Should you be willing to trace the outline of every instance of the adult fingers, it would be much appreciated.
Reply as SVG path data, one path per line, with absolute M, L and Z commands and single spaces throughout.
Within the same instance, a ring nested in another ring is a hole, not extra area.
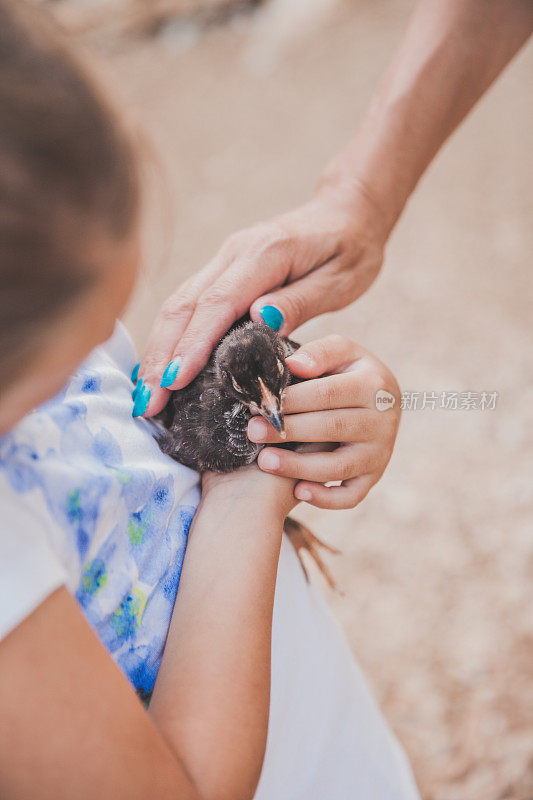
M 286 316 L 275 303 L 266 302 L 250 307 L 258 291 L 283 282 L 290 268 L 289 263 L 270 264 L 271 255 L 267 254 L 255 261 L 247 257 L 240 258 L 211 286 L 200 297 L 181 337 L 175 346 L 172 360 L 179 362 L 179 370 L 169 388 L 178 389 L 188 384 L 206 362 L 215 344 L 234 322 L 250 310 L 253 321 L 260 321 L 282 334 L 288 333 L 294 326 L 290 315 Z M 294 297 L 293 308 L 303 300 L 314 306 L 308 317 L 315 316 L 338 306 L 331 304 L 331 293 L 324 290 L 331 285 L 323 279 L 308 277 L 286 287 L 287 296 Z
M 366 442 L 374 439 L 379 429 L 379 421 L 377 417 L 377 412 L 366 409 L 358 409 L 349 408 L 332 411 L 322 411 L 285 415 L 285 441 L 294 442 Z M 272 426 L 260 416 L 255 416 L 248 422 L 247 435 L 251 441 L 259 443 L 281 443 L 282 439 Z
M 195 276 L 185 282 L 163 303 L 150 332 L 140 365 L 137 371 L 137 376 L 143 378 L 143 383 L 149 393 L 148 404 L 144 412 L 145 416 L 149 417 L 159 412 L 165 406 L 170 394 L 169 389 L 161 386 L 166 369 L 168 375 L 174 370 L 179 371 L 179 363 L 171 364 L 175 345 L 182 335 L 193 314 L 199 298 L 208 285 L 216 279 L 219 273 L 227 267 L 227 257 L 220 255 Z
M 273 322 L 273 326 L 282 335 L 286 335 L 308 320 L 324 313 L 338 309 L 348 304 L 352 298 L 348 292 L 348 284 L 338 267 L 335 256 L 332 261 L 320 264 L 305 276 L 255 300 L 250 309 L 250 317 L 255 321 Z
M 267 260 L 251 262 L 249 257 L 239 257 L 224 272 L 200 297 L 183 333 L 175 345 L 171 360 L 179 362 L 179 370 L 168 388 L 180 389 L 191 381 L 206 362 L 214 346 L 235 321 L 248 311 L 251 304 L 259 291 L 283 281 L 287 266 L 280 262 L 270 265 Z
M 299 482 L 296 486 L 294 492 L 296 498 L 319 508 L 337 510 L 354 508 L 364 499 L 376 481 L 374 476 L 370 474 L 365 474 L 344 481 L 338 486 L 325 486 L 324 484 L 305 481 Z
M 278 225 L 270 225 L 244 231 L 229 238 L 209 265 L 184 285 L 165 302 L 151 332 L 139 370 L 139 376 L 143 378 L 144 392 L 149 394 L 148 408 L 142 413 L 149 417 L 163 408 L 171 390 L 181 388 L 189 383 L 206 363 L 216 343 L 234 322 L 248 310 L 250 305 L 259 293 L 283 283 L 290 271 L 291 253 L 279 249 L 280 230 Z M 265 321 L 273 327 L 270 319 Z
M 340 446 L 331 452 L 307 453 L 299 453 L 279 448 L 269 447 L 262 449 L 258 457 L 258 465 L 264 471 L 286 477 L 322 483 L 339 480 L 343 481 L 375 470 L 376 458 L 373 448 L 366 444 L 355 443 L 350 445 Z

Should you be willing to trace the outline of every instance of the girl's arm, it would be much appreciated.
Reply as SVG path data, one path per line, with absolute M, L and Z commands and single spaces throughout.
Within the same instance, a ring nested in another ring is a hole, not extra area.
M 191 531 L 191 543 L 185 559 L 178 602 L 150 713 L 146 713 L 128 682 L 94 634 L 71 595 L 63 587 L 55 592 L 0 644 L 0 796 L 5 800 L 30 797 L 34 800 L 94 800 L 109 796 L 116 800 L 172 798 L 183 800 L 251 798 L 261 769 L 268 719 L 271 617 L 278 555 L 283 519 L 291 505 L 293 483 L 249 469 L 243 475 L 225 479 L 208 478 L 206 492 Z
M 260 774 L 266 742 L 270 691 L 270 639 L 277 565 L 284 519 L 296 502 L 293 497 L 294 481 L 266 476 L 255 465 L 227 475 L 204 474 L 201 505 L 190 532 L 183 573 L 164 658 L 150 706 L 150 714 L 173 747 L 185 759 L 202 797 L 236 800 L 253 796 Z

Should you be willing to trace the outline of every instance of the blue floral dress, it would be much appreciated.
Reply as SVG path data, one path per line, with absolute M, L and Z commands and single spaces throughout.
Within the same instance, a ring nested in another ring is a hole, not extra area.
M 149 699 L 157 675 L 177 591 L 189 529 L 199 498 L 198 474 L 162 455 L 153 437 L 156 425 L 148 420 L 132 418 L 131 374 L 136 358 L 133 344 L 120 322 L 111 340 L 95 350 L 58 396 L 24 418 L 15 429 L 0 440 L 0 504 L 3 521 L 0 531 L 0 639 L 61 583 L 66 584 L 109 652 L 145 701 Z

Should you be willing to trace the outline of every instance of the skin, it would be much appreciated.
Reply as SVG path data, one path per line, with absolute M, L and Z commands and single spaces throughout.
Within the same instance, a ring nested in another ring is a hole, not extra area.
M 386 242 L 412 191 L 438 150 L 523 44 L 533 29 L 533 2 L 525 0 L 422 0 L 416 7 L 396 55 L 378 87 L 352 141 L 325 169 L 312 200 L 295 210 L 232 235 L 206 267 L 187 281 L 165 302 L 151 332 L 139 372 L 152 391 L 146 415 L 158 413 L 168 401 L 168 390 L 159 388 L 161 375 L 170 359 L 181 358 L 181 367 L 170 389 L 179 389 L 188 383 L 203 366 L 215 342 L 239 316 L 249 309 L 253 320 L 260 321 L 260 308 L 269 303 L 282 310 L 284 321 L 280 332 L 285 335 L 307 320 L 319 314 L 344 307 L 366 291 L 381 269 Z M 325 500 L 322 492 L 309 499 Z

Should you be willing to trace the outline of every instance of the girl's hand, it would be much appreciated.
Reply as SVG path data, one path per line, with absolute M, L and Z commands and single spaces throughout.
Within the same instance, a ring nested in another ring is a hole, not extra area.
M 231 236 L 223 245 L 210 264 L 182 285 L 164 304 L 152 328 L 138 373 L 143 379 L 143 414 L 152 416 L 164 407 L 169 397 L 169 389 L 180 389 L 187 385 L 203 367 L 219 339 L 237 319 L 249 310 L 253 321 L 263 321 L 285 335 L 307 320 L 320 314 L 344 307 L 362 294 L 374 280 L 381 266 L 386 235 L 377 209 L 362 187 L 355 185 L 348 187 L 324 185 L 314 199 L 297 209 L 266 223 L 259 224 Z
M 298 452 L 272 447 L 265 448 L 259 454 L 258 465 L 264 471 L 298 480 L 294 493 L 296 497 L 318 507 L 333 509 L 352 508 L 358 504 L 382 475 L 391 456 L 400 418 L 400 392 L 396 381 L 389 369 L 370 353 L 344 337 L 332 335 L 303 346 L 286 361 L 292 373 L 307 381 L 288 387 L 284 397 L 286 442 L 334 443 L 334 449 L 327 452 Z M 282 441 L 274 429 L 260 417 L 255 417 L 248 423 L 248 437 L 255 442 L 276 444 Z M 386 402 L 377 407 L 376 396 L 379 391 Z M 324 483 L 341 480 L 340 486 L 326 487 Z

